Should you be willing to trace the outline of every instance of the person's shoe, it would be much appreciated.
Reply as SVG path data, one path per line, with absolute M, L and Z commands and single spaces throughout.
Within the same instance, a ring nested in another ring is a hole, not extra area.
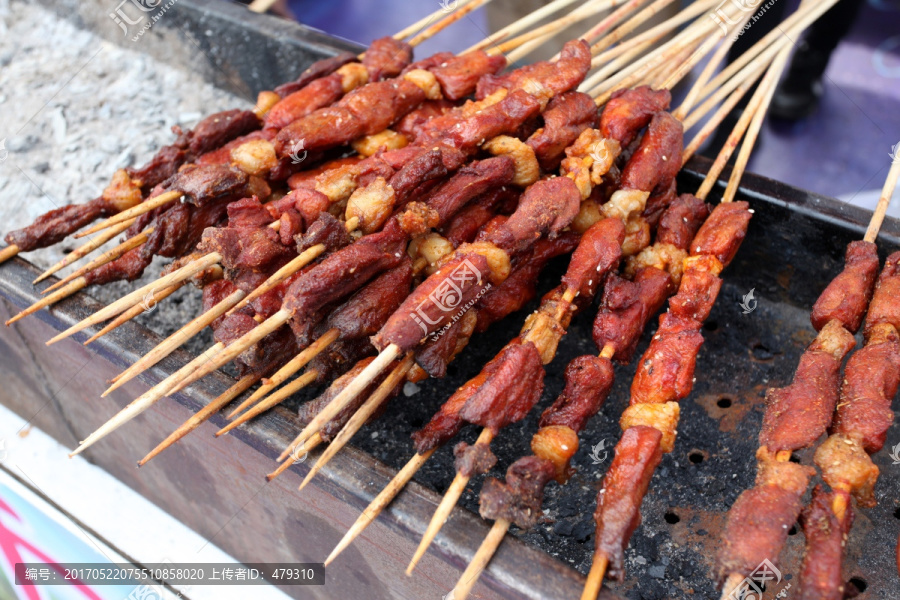
M 806 43 L 801 43 L 800 47 L 795 54 L 785 77 L 776 90 L 769 111 L 772 117 L 794 121 L 803 119 L 813 114 L 817 109 L 824 90 L 822 78 L 828 63 L 829 56 L 821 52 L 811 49 Z

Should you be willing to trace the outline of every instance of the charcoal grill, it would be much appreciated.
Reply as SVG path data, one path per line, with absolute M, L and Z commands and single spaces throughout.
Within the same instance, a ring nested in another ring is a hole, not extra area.
M 734 263 L 725 271 L 723 291 L 703 331 L 707 339 L 698 359 L 695 391 L 683 403 L 676 451 L 663 457 L 643 505 L 643 524 L 634 535 L 627 557 L 628 580 L 603 592 L 603 599 L 718 597 L 709 575 L 726 512 L 740 492 L 752 484 L 765 387 L 788 383 L 802 350 L 814 337 L 807 312 L 826 282 L 840 270 L 845 244 L 862 236 L 868 213 L 840 202 L 747 173 L 739 194 L 756 210 L 748 235 Z M 515 335 L 534 303 L 474 340 L 442 381 L 426 381 L 413 396 L 400 396 L 386 418 L 366 427 L 301 494 L 295 491 L 310 463 L 300 463 L 270 484 L 263 477 L 301 425 L 291 405 L 279 407 L 218 441 L 211 434 L 226 423 L 219 415 L 138 471 L 133 464 L 172 430 L 234 382 L 220 371 L 153 407 L 130 424 L 88 449 L 85 456 L 227 551 L 245 562 L 321 562 L 359 513 L 411 455 L 410 433 L 422 425 L 443 401 Z M 179 350 L 108 398 L 100 399 L 106 381 L 161 341 L 155 333 L 133 321 L 84 349 L 83 334 L 46 348 L 43 341 L 100 307 L 88 294 L 80 294 L 0 332 L 2 403 L 70 448 L 132 399 L 189 361 L 193 356 Z M 327 571 L 327 586 L 282 588 L 296 598 L 439 599 L 450 589 L 489 528 L 475 513 L 482 476 L 474 481 L 411 579 L 402 573 L 454 472 L 449 448 L 439 451 L 391 506 Z M 617 368 L 616 385 L 605 407 L 587 428 L 574 461 L 578 471 L 566 487 L 548 486 L 545 519 L 531 532 L 512 531 L 473 590 L 475 599 L 542 599 L 579 597 L 592 552 L 595 496 L 620 431 L 617 424 L 634 370 L 634 365 Z M 181 0 L 157 26 L 165 30 L 166 43 L 149 38 L 139 48 L 169 62 L 203 73 L 211 82 L 249 98 L 290 78 L 315 59 L 357 46 L 303 26 L 248 12 L 243 7 L 210 0 Z M 900 596 L 893 549 L 900 526 L 900 470 L 883 451 L 873 458 L 881 470 L 877 507 L 859 513 L 848 543 L 845 575 L 861 592 L 860 600 Z M 562 368 L 576 355 L 597 352 L 590 338 L 590 314 L 576 319 L 549 368 L 542 404 L 528 418 L 504 431 L 492 445 L 502 469 L 526 452 L 539 413 L 562 389 Z M 39 297 L 31 282 L 40 271 L 21 257 L 0 266 L 0 317 L 4 320 Z M 113 36 L 103 5 L 46 0 L 41 3 L 69 11 L 80 25 Z M 780 563 L 785 585 L 798 574 L 804 538 L 793 530 Z M 695 191 L 710 163 L 698 157 L 679 175 L 680 190 Z M 900 224 L 887 218 L 878 244 L 883 255 L 900 248 Z M 557 284 L 566 261 L 555 261 L 541 277 L 541 292 Z M 752 288 L 758 305 L 747 315 L 739 304 Z M 888 432 L 888 446 L 900 441 L 900 425 Z M 469 429 L 462 437 L 471 443 L 477 432 Z M 810 452 L 800 452 L 802 462 L 811 463 Z

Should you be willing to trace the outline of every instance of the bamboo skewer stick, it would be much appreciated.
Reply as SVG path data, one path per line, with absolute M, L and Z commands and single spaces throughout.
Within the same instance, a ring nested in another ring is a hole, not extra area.
M 435 511 L 429 524 L 405 572 L 409 577 L 448 518 L 471 478 L 458 472 L 451 484 L 446 491 L 441 502 Z M 475 444 L 490 444 L 494 436 L 490 429 L 484 428 L 480 434 Z
M 256 375 L 251 374 L 243 377 L 224 393 L 196 413 L 139 461 L 137 466 L 143 466 L 164 450 L 197 428 L 215 413 L 253 385 L 258 380 Z
M 385 379 L 361 407 L 357 410 L 331 442 L 308 473 L 300 485 L 298 491 L 303 489 L 313 478 L 368 420 L 379 408 L 412 367 L 414 363 L 413 353 L 408 353 L 404 359 Z
M 114 378 L 113 383 L 100 397 L 104 397 L 128 381 L 154 365 L 168 355 L 178 347 L 198 333 L 213 321 L 221 316 L 243 296 L 244 292 L 237 290 L 213 308 L 197 317 L 180 330 L 176 332 L 123 372 Z
M 448 600 L 465 600 L 481 573 L 487 565 L 497 548 L 504 538 L 512 522 L 505 519 L 497 519 L 476 553 L 471 560 L 454 588 L 447 596 Z
M 280 403 L 298 391 L 316 380 L 319 374 L 315 369 L 307 372 L 276 392 L 269 396 L 252 408 L 215 433 L 216 438 L 223 435 L 242 424 L 259 415 Z
M 142 300 L 149 293 L 157 289 L 163 288 L 183 280 L 207 268 L 211 267 L 218 262 L 218 257 L 208 255 L 191 263 L 182 269 L 172 272 L 141 288 L 130 293 L 59 334 L 45 344 L 50 345 L 86 328 L 116 316 Z
M 45 271 L 32 282 L 36 284 L 62 269 L 87 255 L 129 228 L 134 222 L 134 220 L 129 220 L 110 228 L 87 243 L 76 249 L 71 252 L 65 257 Z
M 6 325 L 8 326 L 56 302 L 64 299 L 89 285 L 84 277 L 80 277 L 70 282 L 65 286 L 46 296 L 6 321 Z
M 172 190 L 146 200 L 130 208 L 120 212 L 93 226 L 74 235 L 75 239 L 80 238 L 107 228 L 112 227 L 130 219 L 139 216 L 183 197 L 183 192 Z
M 317 432 L 329 421 L 333 418 L 360 393 L 392 362 L 403 352 L 398 346 L 391 344 L 381 351 L 377 357 L 368 365 L 327 405 L 311 420 L 298 437 L 302 441 L 308 439 L 313 433 Z
M 45 289 L 41 294 L 46 294 L 67 284 L 72 281 L 101 266 L 117 259 L 129 251 L 145 243 L 149 236 L 155 229 L 151 227 L 134 236 L 125 240 L 120 244 L 96 257 L 86 264 Z
M 599 23 L 579 37 L 590 44 L 596 39 L 605 36 L 608 32 L 642 4 L 648 0 L 628 0 L 612 12 Z
M 422 42 L 434 36 L 448 26 L 484 5 L 488 4 L 492 0 L 472 0 L 429 27 L 412 38 L 407 42 L 412 46 L 416 46 Z
M 231 361 L 242 353 L 250 346 L 258 342 L 288 322 L 291 314 L 282 309 L 277 312 L 268 319 L 237 340 L 231 343 L 200 367 L 183 377 L 173 385 L 171 392 L 177 392 Z
M 309 452 L 322 443 L 323 439 L 318 433 L 304 443 L 304 453 L 303 457 L 294 458 L 293 455 L 287 456 L 275 471 L 266 475 L 266 480 L 271 481 L 277 477 L 295 463 L 300 462 L 305 459 Z
M 340 330 L 335 327 L 326 332 L 288 362 L 270 377 L 263 380 L 264 384 L 252 395 L 231 412 L 226 418 L 232 419 L 245 409 L 264 397 L 295 373 L 301 369 L 329 345 L 335 341 L 340 335 Z
M 603 11 L 607 10 L 616 4 L 616 0 L 588 0 L 588 2 L 569 13 L 551 22 L 531 30 L 524 34 L 490 48 L 486 53 L 493 54 L 504 54 L 521 46 L 526 43 L 558 32 L 584 19 Z M 645 0 L 629 0 L 630 2 L 643 1 Z
M 582 0 L 554 0 L 522 18 L 491 34 L 483 40 L 464 50 L 462 54 L 484 49 L 490 46 L 495 45 L 528 28 L 545 18 L 568 6 Z
M 368 525 L 376 519 L 391 501 L 407 484 L 418 470 L 430 457 L 434 452 L 433 448 L 424 454 L 415 454 L 382 491 L 373 500 L 357 519 L 323 563 L 326 567 L 365 530 Z
M 85 341 L 83 345 L 88 345 L 103 336 L 119 327 L 126 322 L 145 312 L 152 310 L 157 304 L 184 286 L 185 282 L 179 282 L 148 295 L 141 303 L 137 304 L 118 316 L 111 322 Z
M 900 159 L 894 159 L 882 189 L 880 197 L 872 216 L 863 240 L 869 242 L 875 242 L 898 180 L 900 176 Z
M 192 371 L 209 359 L 207 353 L 219 351 L 225 346 L 221 343 L 217 343 L 205 352 L 188 363 L 168 378 L 132 402 L 87 437 L 69 456 L 72 457 L 80 453 L 119 427 L 137 416 L 149 408 L 170 391 L 174 381 L 177 381 L 186 374 Z
M 623 39 L 638 27 L 657 14 L 664 8 L 675 0 L 655 0 L 652 4 L 646 7 L 607 35 L 603 36 L 596 42 L 592 44 L 591 49 L 592 54 L 596 55 Z M 591 31 L 585 34 L 584 38 L 590 43 Z
M 11 244 L 0 250 L 0 264 L 16 256 L 19 252 L 19 247 L 15 244 Z
M 401 40 L 409 37 L 428 26 L 433 21 L 442 15 L 448 13 L 448 9 L 442 6 L 441 9 L 437 10 L 393 35 L 392 37 L 396 40 Z M 455 7 L 459 8 L 463 7 L 472 0 L 459 0 Z

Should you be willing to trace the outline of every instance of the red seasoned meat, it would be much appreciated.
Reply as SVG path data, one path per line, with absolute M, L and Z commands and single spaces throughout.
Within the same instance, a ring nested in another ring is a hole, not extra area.
M 486 258 L 481 254 L 470 252 L 456 255 L 416 288 L 373 339 L 373 343 L 380 351 L 393 343 L 405 351 L 412 349 L 427 337 L 442 329 L 469 306 L 481 293 L 482 288 L 490 284 L 487 275 L 490 271 Z
M 429 69 L 438 81 L 445 97 L 451 100 L 458 100 L 466 97 L 474 93 L 478 81 L 483 75 L 494 74 L 506 66 L 506 59 L 502 55 L 494 56 L 489 56 L 482 50 L 475 50 L 456 57 L 451 58 Z
M 660 443 L 662 434 L 654 428 L 645 426 L 635 426 L 626 429 L 616 446 L 614 458 L 604 478 L 603 487 L 597 497 L 597 508 L 593 516 L 597 526 L 595 545 L 595 552 L 604 554 L 609 560 L 607 576 L 621 582 L 624 578 L 624 553 L 633 532 L 641 522 L 640 507 L 654 471 L 661 459 Z
M 347 296 L 379 274 L 398 265 L 405 255 L 405 236 L 394 229 L 386 229 L 380 232 L 366 236 L 354 243 L 330 254 L 296 281 L 286 295 L 284 308 L 292 314 L 291 326 L 302 347 L 308 344 L 310 333 L 320 309 Z
M 511 203 L 514 207 L 519 195 L 518 189 L 510 187 L 493 190 L 471 201 L 451 217 L 439 230 L 455 247 L 463 243 L 472 243 L 481 229 L 499 213 L 502 214 Z
M 900 302 L 896 302 L 900 295 L 900 252 L 895 252 L 888 257 L 877 281 L 875 292 L 869 305 L 865 326 L 865 334 L 867 338 L 875 326 L 882 323 L 890 324 L 896 329 L 900 330 Z
M 635 189 L 650 192 L 664 192 L 669 187 L 682 166 L 681 159 L 683 147 L 683 127 L 680 121 L 667 112 L 659 112 L 654 115 L 637 149 L 628 161 L 622 173 L 620 185 L 623 190 Z
M 144 257 L 140 246 L 127 252 L 119 258 L 87 272 L 84 276 L 89 285 L 102 285 L 114 281 L 133 281 L 141 276 L 144 270 L 152 260 L 152 256 Z
M 111 214 L 107 203 L 100 197 L 83 204 L 68 205 L 48 212 L 40 216 L 30 226 L 9 232 L 4 238 L 9 245 L 16 244 L 21 252 L 28 251 L 56 244 L 82 227 L 101 217 Z
M 313 81 L 301 89 L 284 97 L 269 110 L 264 119 L 266 128 L 279 130 L 296 120 L 324 107 L 329 106 L 341 98 L 344 94 L 341 74 L 334 73 Z
M 541 106 L 539 101 L 525 91 L 519 90 L 509 94 L 501 101 L 488 107 L 469 117 L 456 119 L 454 127 L 438 128 L 439 123 L 434 123 L 432 127 L 423 130 L 422 137 L 435 143 L 455 148 L 466 154 L 474 153 L 484 142 L 499 135 L 515 132 L 521 125 L 539 114 Z
M 324 245 L 327 253 L 332 253 L 350 244 L 352 239 L 346 229 L 345 224 L 327 212 L 323 212 L 309 227 L 303 235 L 295 238 L 297 243 L 296 250 L 298 255 L 307 249 L 320 244 Z
M 515 168 L 513 160 L 507 156 L 499 156 L 473 162 L 457 171 L 453 176 L 430 194 L 426 201 L 428 206 L 438 212 L 438 226 L 442 225 L 458 213 L 460 209 L 475 198 L 502 186 L 510 184 L 515 174 Z
M 499 360 L 491 362 L 492 370 L 482 385 L 468 399 L 458 414 L 465 421 L 491 429 L 495 434 L 504 427 L 523 418 L 540 398 L 543 388 L 544 371 L 540 354 L 532 342 L 522 343 L 516 340 L 506 346 L 498 355 Z
M 710 214 L 710 208 L 706 203 L 690 194 L 681 194 L 668 207 L 663 214 L 658 225 L 656 241 L 660 243 L 667 243 L 683 250 L 688 250 L 691 242 L 699 229 Z
M 900 383 L 900 336 L 890 324 L 880 324 L 873 329 L 864 347 L 852 354 L 845 367 L 840 401 L 829 432 L 842 434 L 859 440 L 866 452 L 873 454 L 882 448 L 886 439 L 887 431 L 892 424 L 894 416 L 891 405 Z
M 593 326 L 593 339 L 600 350 L 609 345 L 616 351 L 612 358 L 618 362 L 625 364 L 631 361 L 641 335 L 650 319 L 663 305 L 671 287 L 671 277 L 667 272 L 653 267 L 645 267 L 637 271 L 632 282 L 612 274 L 607 281 L 599 310 Z
M 830 422 L 839 396 L 840 370 L 844 358 L 856 344 L 853 336 L 836 321 L 831 321 L 819 333 L 803 354 L 790 386 L 783 388 L 771 388 L 766 393 L 766 406 L 760 438 L 760 446 L 766 446 L 771 453 L 786 450 L 792 451 L 809 447 L 824 433 Z
M 415 143 L 423 125 L 432 119 L 445 114 L 455 106 L 453 103 L 446 100 L 430 100 L 422 103 L 420 107 L 414 110 L 409 113 L 395 125 L 394 130 L 406 136 L 410 143 Z
M 189 140 L 188 147 L 191 154 L 196 157 L 211 151 L 238 137 L 260 128 L 261 122 L 253 111 L 233 109 L 211 115 L 203 119 L 187 134 Z
M 494 287 L 480 299 L 477 308 L 477 320 L 476 331 L 481 332 L 487 330 L 489 326 L 521 308 L 535 296 L 538 276 L 548 261 L 557 256 L 571 252 L 578 243 L 578 235 L 572 232 L 562 234 L 554 240 L 539 239 L 528 252 L 518 255 L 515 259 L 509 276 L 500 284 Z
M 576 290 L 587 301 L 593 298 L 609 272 L 616 270 L 622 255 L 622 246 L 625 236 L 625 226 L 619 218 L 606 218 L 597 222 L 584 232 L 578 246 L 574 252 L 562 281 L 567 289 Z
M 238 168 L 224 165 L 189 166 L 162 184 L 166 189 L 182 192 L 187 201 L 198 206 L 214 201 L 227 200 L 235 200 L 249 195 L 249 177 Z
M 319 60 L 314 63 L 304 71 L 295 81 L 284 84 L 278 87 L 273 91 L 283 98 L 301 89 L 316 79 L 329 75 L 345 64 L 359 61 L 354 54 L 348 52 L 344 52 L 335 56 Z
M 477 443 L 471 446 L 465 442 L 460 442 L 454 447 L 453 452 L 455 458 L 454 465 L 457 472 L 462 475 L 470 478 L 474 476 L 488 472 L 497 462 L 496 456 L 491 452 L 489 443 Z
M 555 469 L 551 461 L 534 456 L 528 456 L 519 459 L 511 465 L 507 471 L 505 483 L 493 478 L 486 479 L 480 495 L 480 515 L 486 519 L 505 519 L 514 523 L 519 527 L 527 530 L 534 526 L 542 514 L 542 505 L 543 491 L 547 483 L 554 477 Z
M 704 340 L 699 330 L 701 323 L 689 318 L 680 317 L 670 311 L 661 316 L 660 325 L 650 344 L 638 364 L 638 368 L 631 387 L 631 404 L 648 403 L 662 403 L 679 400 L 687 396 L 691 391 L 694 378 L 697 354 Z
M 718 204 L 701 227 L 690 246 L 690 254 L 695 255 L 714 255 L 725 267 L 731 262 L 745 236 L 752 213 L 747 202 L 739 201 Z
M 546 171 L 553 171 L 557 169 L 561 161 L 565 157 L 564 150 L 573 143 L 584 130 L 595 127 L 598 119 L 597 107 L 590 95 L 573 91 L 554 97 L 542 114 L 544 125 L 525 142 L 533 149 L 542 169 Z
M 388 182 L 395 194 L 394 207 L 401 207 L 411 199 L 420 197 L 446 176 L 448 172 L 442 160 L 442 153 L 440 149 L 433 149 L 428 151 L 420 153 L 405 164 L 391 176 Z
M 432 336 L 415 351 L 416 364 L 432 378 L 441 378 L 445 376 L 449 364 L 455 357 L 467 344 L 474 330 L 475 316 L 472 312 L 461 317 L 439 336 Z
M 668 109 L 671 101 L 671 93 L 665 89 L 655 91 L 648 85 L 616 91 L 605 106 L 600 117 L 600 129 L 603 136 L 617 140 L 624 149 L 633 142 L 640 130 L 647 126 L 655 114 Z
M 417 453 L 424 454 L 430 450 L 441 446 L 457 435 L 465 423 L 460 417 L 459 412 L 469 399 L 496 369 L 500 358 L 499 354 L 493 358 L 482 370 L 478 375 L 468 381 L 444 402 L 438 411 L 421 430 L 413 432 L 412 436 Z
M 323 324 L 324 331 L 333 328 L 340 329 L 340 338 L 347 339 L 367 338 L 375 333 L 383 326 L 387 319 L 408 295 L 412 281 L 412 266 L 410 258 L 404 256 L 399 265 L 389 270 L 371 281 L 330 314 Z
M 401 40 L 397 40 L 390 36 L 386 36 L 375 40 L 370 44 L 363 56 L 362 62 L 368 72 L 370 81 L 379 81 L 397 76 L 412 62 L 413 50 L 409 44 Z
M 517 209 L 489 240 L 510 253 L 522 251 L 541 237 L 546 236 L 552 239 L 570 224 L 580 209 L 581 197 L 576 184 L 569 177 L 558 177 L 536 181 L 522 194 Z
M 837 319 L 852 333 L 856 333 L 861 325 L 874 289 L 875 280 L 878 272 L 879 262 L 876 244 L 864 241 L 855 241 L 848 244 L 845 256 L 845 265 L 843 271 L 830 282 L 814 304 L 811 314 L 811 321 L 814 328 L 820 331 L 831 319 Z
M 800 578 L 799 600 L 842 600 L 844 596 L 844 580 L 842 574 L 842 563 L 844 544 L 852 524 L 853 514 L 848 491 L 835 491 L 827 494 L 818 484 L 814 489 L 811 502 L 803 511 L 801 521 L 806 539 L 806 548 Z M 839 520 L 832 509 L 832 501 L 839 495 L 844 496 L 847 507 L 843 518 Z
M 567 365 L 565 372 L 565 387 L 554 403 L 543 412 L 539 425 L 542 428 L 554 425 L 565 426 L 577 433 L 583 429 L 588 420 L 600 410 L 612 387 L 614 376 L 612 364 L 608 359 L 590 355 L 584 355 L 576 358 Z
M 677 293 L 669 302 L 670 310 L 673 314 L 702 323 L 708 318 L 722 285 L 722 281 L 717 275 L 721 270 L 721 265 L 715 257 L 709 256 L 688 258 Z

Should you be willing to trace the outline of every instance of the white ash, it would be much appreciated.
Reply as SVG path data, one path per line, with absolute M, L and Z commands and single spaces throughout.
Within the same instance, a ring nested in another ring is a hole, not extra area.
M 131 48 L 116 46 L 38 6 L 18 1 L 8 4 L 0 0 L 0 112 L 0 140 L 5 140 L 6 157 L 0 152 L 0 235 L 24 226 L 48 210 L 71 203 L 83 203 L 99 195 L 116 169 L 131 165 L 142 165 L 158 148 L 174 140 L 171 126 L 192 127 L 204 115 L 231 108 L 248 108 L 253 105 L 206 82 L 199 74 L 174 68 L 141 53 L 140 40 Z M 141 320 L 164 335 L 200 312 L 199 292 L 189 285 L 164 301 L 160 307 Z M 41 267 L 48 267 L 78 245 L 80 240 L 69 239 L 50 248 L 26 253 L 22 257 Z M 90 289 L 88 293 L 106 303 L 137 285 L 124 282 Z M 167 261 L 157 259 L 140 281 L 150 281 Z

